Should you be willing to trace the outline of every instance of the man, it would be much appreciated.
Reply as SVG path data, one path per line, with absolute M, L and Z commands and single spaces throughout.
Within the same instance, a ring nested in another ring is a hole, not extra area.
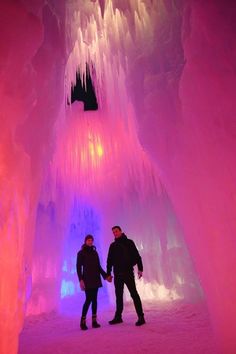
M 136 287 L 135 283 L 133 267 L 137 264 L 138 270 L 138 277 L 141 278 L 142 277 L 143 267 L 142 260 L 136 247 L 133 241 L 127 238 L 127 236 L 121 230 L 120 226 L 115 226 L 111 228 L 116 240 L 112 243 L 111 243 L 108 254 L 107 263 L 107 269 L 108 281 L 112 280 L 111 272 L 113 267 L 114 276 L 114 280 L 116 299 L 116 312 L 114 318 L 108 322 L 112 325 L 115 324 L 122 323 L 123 299 L 124 284 L 126 284 L 134 303 L 135 308 L 138 316 L 138 321 L 135 323 L 137 327 L 145 324 L 144 313 L 143 314 L 142 304 L 138 293 Z

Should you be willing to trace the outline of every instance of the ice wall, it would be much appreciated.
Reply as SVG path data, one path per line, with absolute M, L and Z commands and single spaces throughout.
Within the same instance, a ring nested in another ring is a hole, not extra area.
M 0 189 L 1 211 L 0 264 L 0 353 L 17 353 L 18 335 L 23 323 L 26 301 L 30 294 L 32 254 L 37 205 L 45 168 L 51 153 L 52 129 L 54 122 L 58 116 L 64 97 L 64 78 L 63 63 L 64 41 L 61 37 L 60 31 L 65 29 L 57 21 L 63 13 L 63 7 L 50 7 L 50 2 L 43 8 L 44 1 L 31 2 L 23 1 L 0 2 L 0 29 L 1 33 L 0 44 L 0 95 L 1 107 L 0 152 L 1 170 Z
M 163 172 L 162 179 L 185 229 L 186 239 L 200 276 L 206 295 L 214 327 L 224 353 L 234 353 L 236 348 L 235 335 L 236 326 L 235 315 L 236 308 L 234 303 L 236 284 L 234 275 L 235 261 L 235 149 L 235 39 L 235 24 L 236 8 L 233 0 L 226 3 L 220 1 L 191 1 L 186 3 L 184 11 L 175 7 L 169 2 L 165 2 L 164 23 L 161 27 L 157 24 L 157 36 L 150 53 L 142 55 L 133 62 L 130 78 L 138 120 L 139 138 Z

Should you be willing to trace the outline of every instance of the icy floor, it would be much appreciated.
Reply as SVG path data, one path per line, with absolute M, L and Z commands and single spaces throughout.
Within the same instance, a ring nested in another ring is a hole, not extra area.
M 206 308 L 204 304 L 188 304 L 180 302 L 160 304 L 162 303 L 151 303 L 144 303 L 145 313 L 147 324 L 141 327 L 135 327 L 136 316 L 132 304 L 126 304 L 123 319 L 125 323 L 112 326 L 107 323 L 113 316 L 113 308 L 99 310 L 99 321 L 102 327 L 98 329 L 91 329 L 90 316 L 88 318 L 89 330 L 84 332 L 79 329 L 79 315 L 60 315 L 53 313 L 52 314 L 28 317 L 21 335 L 20 340 L 19 354 L 69 354 L 90 353 L 102 354 L 106 353 L 113 354 L 135 353 L 182 354 L 217 354 Z

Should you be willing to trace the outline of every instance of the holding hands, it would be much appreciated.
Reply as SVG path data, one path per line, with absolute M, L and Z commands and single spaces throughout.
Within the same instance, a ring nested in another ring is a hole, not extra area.
M 112 282 L 112 278 L 114 278 L 110 275 L 109 274 L 106 278 L 106 279 L 108 282 Z

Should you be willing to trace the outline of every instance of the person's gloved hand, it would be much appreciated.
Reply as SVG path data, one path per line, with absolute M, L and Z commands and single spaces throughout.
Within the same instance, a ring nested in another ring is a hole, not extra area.
M 80 280 L 80 287 L 83 292 L 85 289 L 85 284 L 83 280 Z
M 140 279 L 142 277 L 143 273 L 144 272 L 138 271 L 138 278 Z
M 110 275 L 109 274 L 106 278 L 106 279 L 108 282 L 112 282 L 112 278 L 114 278 Z

